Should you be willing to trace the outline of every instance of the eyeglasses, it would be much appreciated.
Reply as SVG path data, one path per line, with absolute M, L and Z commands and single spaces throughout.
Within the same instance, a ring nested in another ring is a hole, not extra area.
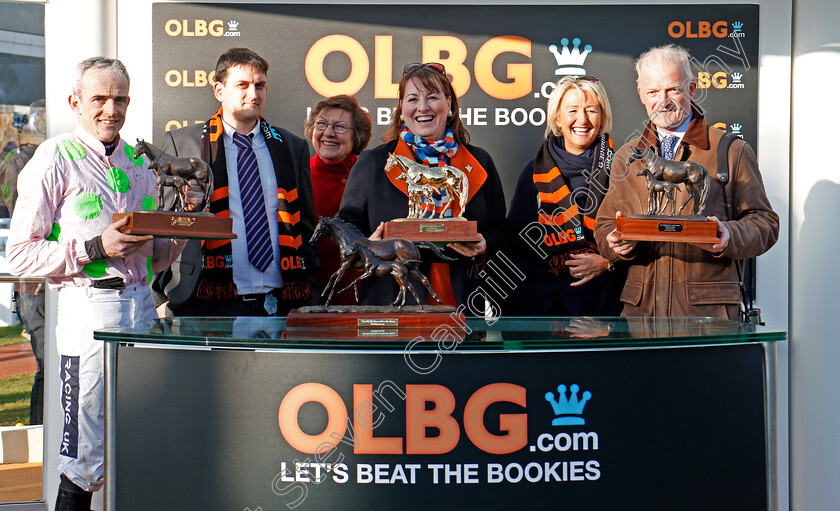
M 428 63 L 411 63 L 406 65 L 403 69 L 403 75 L 423 67 L 431 69 L 440 73 L 446 76 L 446 71 L 444 65 L 439 63 L 433 62 Z
M 328 127 L 332 126 L 335 134 L 341 135 L 346 133 L 352 128 L 346 125 L 338 123 L 329 123 L 324 120 L 320 119 L 314 123 L 314 127 L 316 131 L 322 132 L 326 131 Z

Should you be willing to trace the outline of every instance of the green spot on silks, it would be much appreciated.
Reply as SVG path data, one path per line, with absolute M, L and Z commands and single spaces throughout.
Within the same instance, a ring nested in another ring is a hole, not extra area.
M 153 196 L 148 195 L 144 197 L 142 204 L 142 209 L 145 210 L 154 210 L 158 207 L 157 206 L 156 202 Z
M 114 167 L 108 169 L 106 176 L 107 184 L 114 190 L 120 193 L 124 193 L 128 191 L 130 187 L 129 179 L 125 172 L 121 169 Z
M 93 261 L 85 265 L 82 270 L 83 272 L 92 278 L 98 278 L 104 276 L 106 273 L 107 268 L 107 264 L 106 260 L 102 259 L 101 260 Z
M 5 184 L 0 185 L 0 194 L 2 194 L 3 199 L 7 201 L 11 200 L 11 189 L 8 184 L 3 183 Z
M 54 223 L 50 234 L 46 239 L 50 241 L 59 241 L 60 236 L 61 232 L 61 228 L 58 223 Z
M 152 262 L 152 258 L 151 256 L 147 258 L 147 278 L 150 283 L 153 279 Z
M 76 197 L 73 204 L 74 211 L 81 219 L 90 219 L 94 218 L 100 214 L 102 210 L 102 203 L 100 197 L 91 192 L 83 192 Z
M 14 155 L 14 151 L 8 151 L 4 157 L 3 162 L 4 164 L 8 162 L 13 156 Z
M 136 158 L 134 154 L 134 149 L 131 145 L 126 145 L 124 149 L 127 156 L 138 166 L 143 166 L 143 160 L 142 155 Z
M 58 150 L 61 156 L 66 159 L 72 161 L 80 160 L 86 156 L 86 150 L 81 144 L 72 140 L 63 140 L 58 143 Z

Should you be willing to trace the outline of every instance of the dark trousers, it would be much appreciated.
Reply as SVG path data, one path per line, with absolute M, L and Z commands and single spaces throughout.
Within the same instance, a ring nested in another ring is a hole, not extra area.
M 18 293 L 17 304 L 17 312 L 22 324 L 30 336 L 30 342 L 37 364 L 37 370 L 35 374 L 31 393 L 30 416 L 30 424 L 43 424 L 43 416 L 44 357 L 45 343 L 45 296 L 26 293 Z

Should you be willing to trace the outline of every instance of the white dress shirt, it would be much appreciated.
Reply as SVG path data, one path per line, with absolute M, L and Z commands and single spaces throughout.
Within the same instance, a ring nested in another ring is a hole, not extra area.
M 259 130 L 259 122 L 249 134 L 252 141 L 252 146 L 258 163 L 272 245 L 273 259 L 264 273 L 251 264 L 249 259 L 237 169 L 237 161 L 238 149 L 233 139 L 234 128 L 223 121 L 225 154 L 229 187 L 229 201 L 230 215 L 233 222 L 233 231 L 239 238 L 231 240 L 233 264 L 233 277 L 237 294 L 267 293 L 276 288 L 281 288 L 283 283 L 280 266 L 280 249 L 278 241 L 278 201 L 277 184 L 274 166 L 264 137 Z

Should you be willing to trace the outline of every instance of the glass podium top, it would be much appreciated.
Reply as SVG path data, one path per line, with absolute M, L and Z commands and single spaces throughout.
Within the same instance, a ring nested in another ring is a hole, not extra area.
M 274 317 L 266 318 L 242 317 L 230 318 L 181 317 L 155 320 L 151 325 L 98 330 L 93 337 L 108 342 L 136 343 L 244 349 L 267 348 L 305 350 L 379 350 L 482 351 L 529 351 L 596 348 L 681 346 L 785 341 L 786 332 L 769 328 L 714 318 L 636 318 L 502 317 L 493 321 L 475 317 L 447 325 L 435 324 L 409 328 L 370 324 L 336 327 L 288 327 L 285 318 Z

